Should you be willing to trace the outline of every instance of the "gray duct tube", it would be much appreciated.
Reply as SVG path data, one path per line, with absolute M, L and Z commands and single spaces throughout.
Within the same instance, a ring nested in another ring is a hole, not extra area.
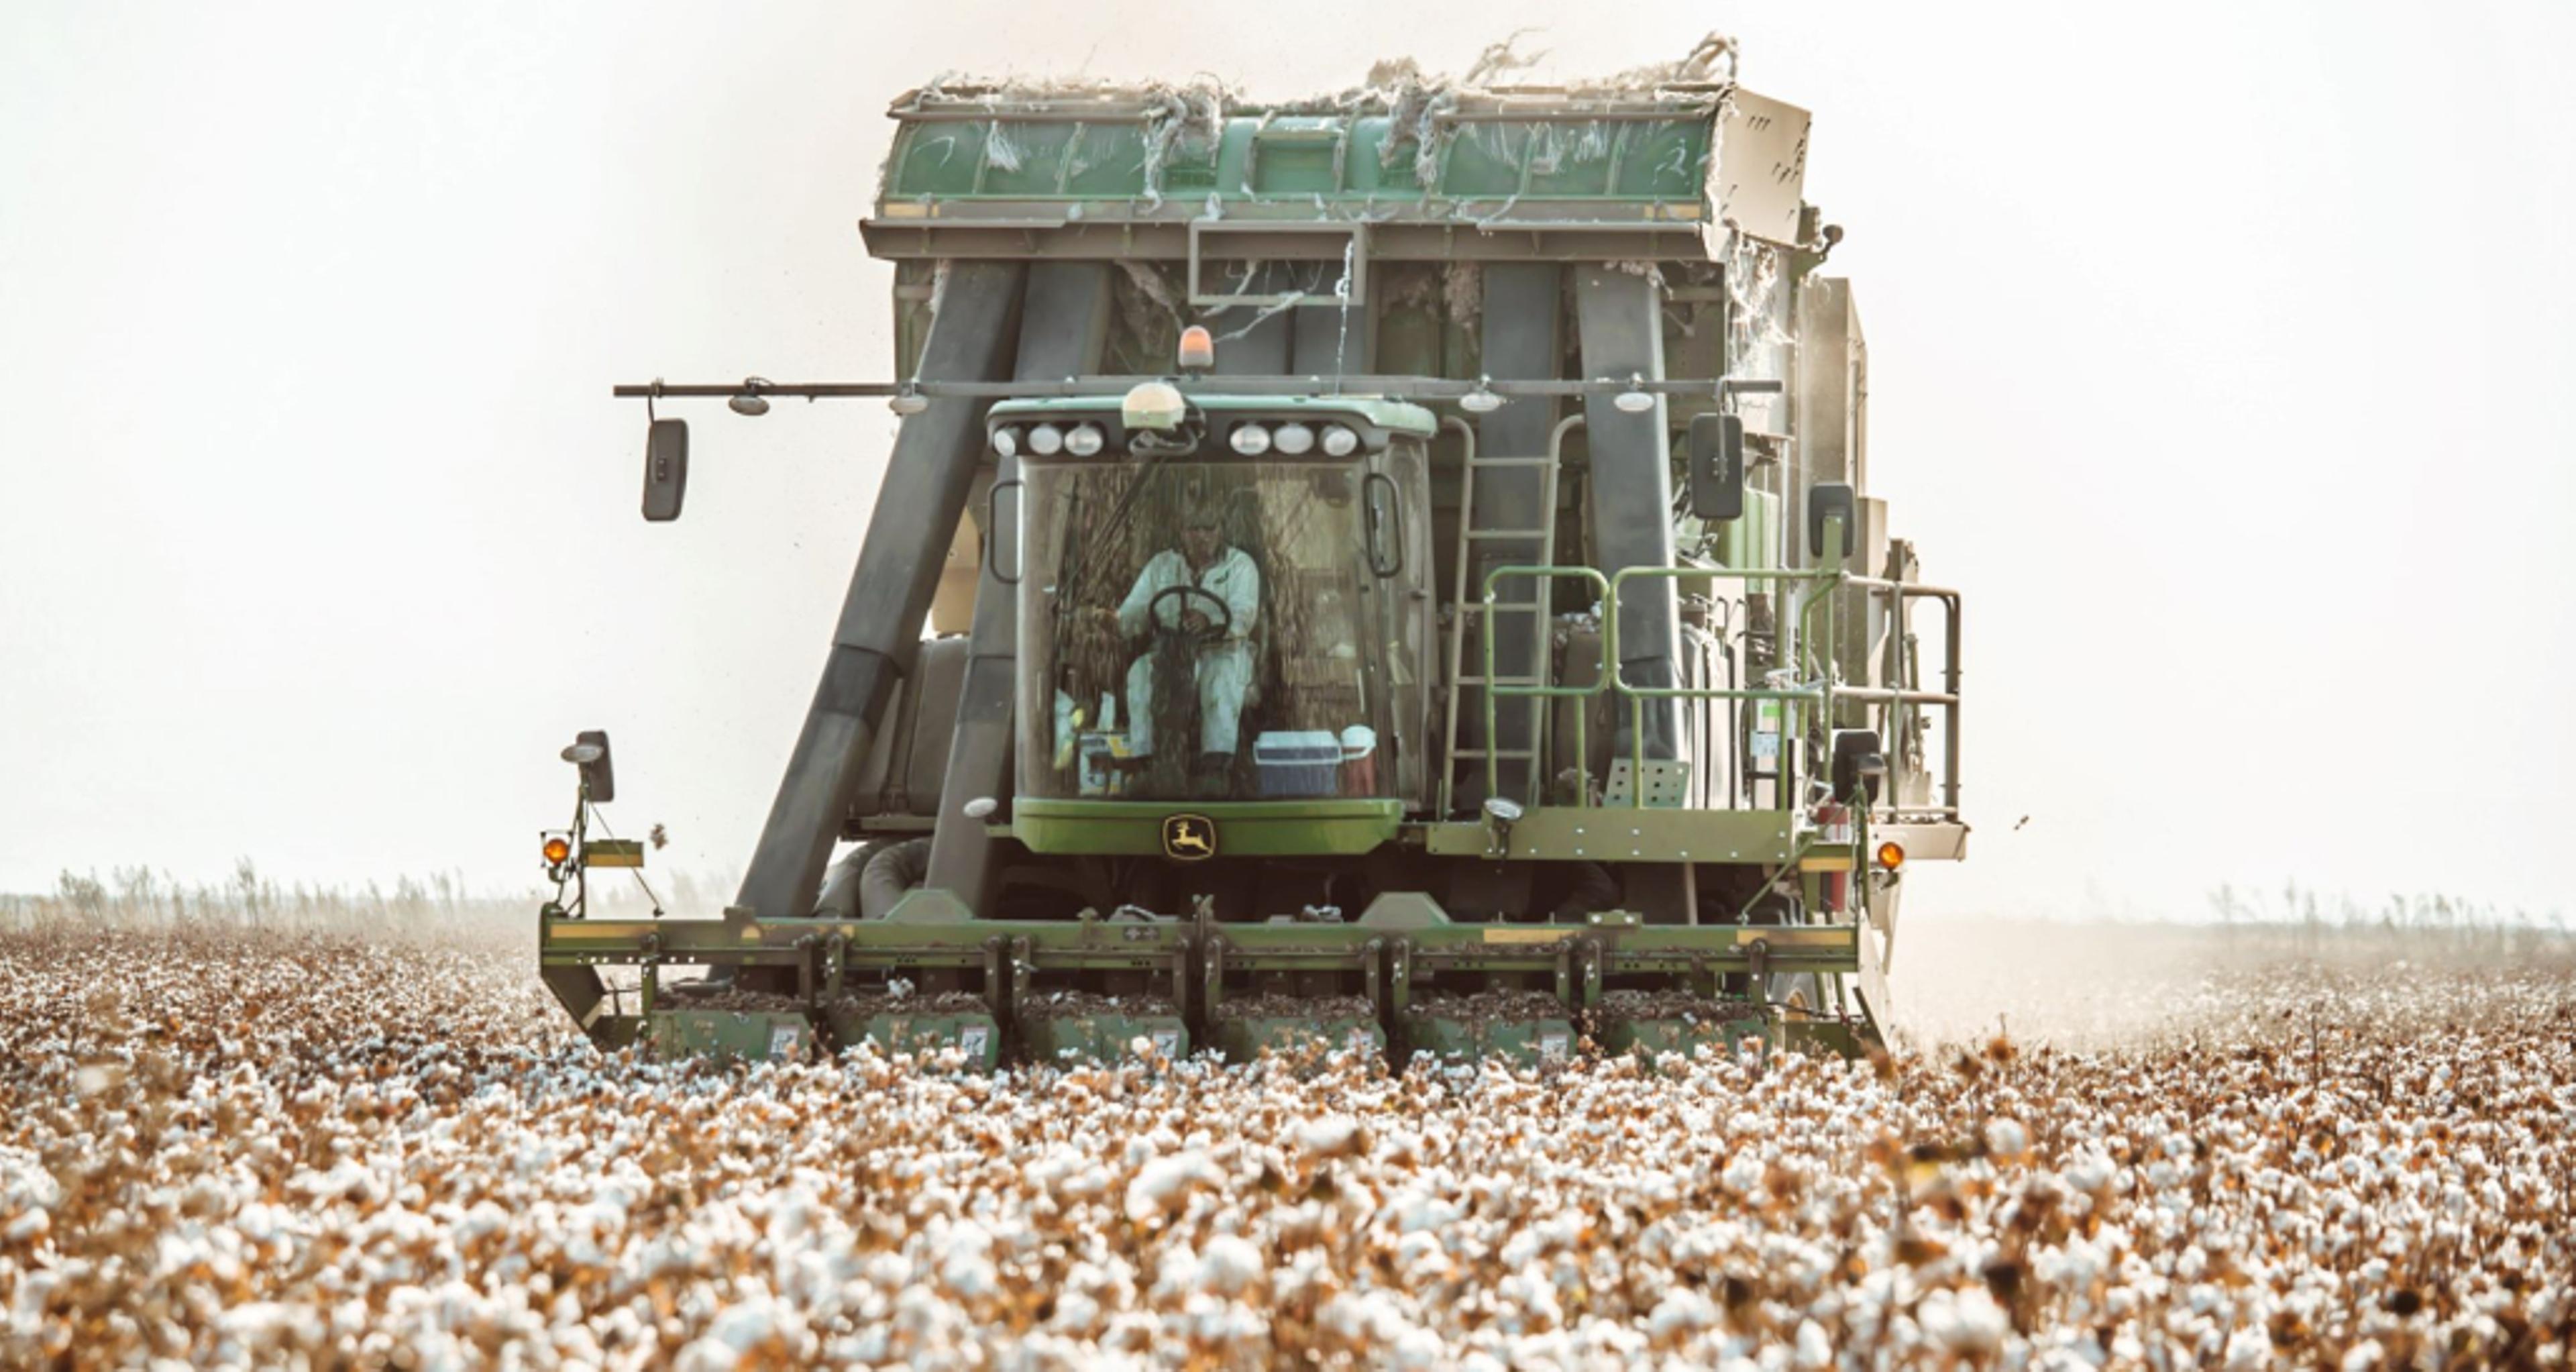
M 990 918 L 986 904 L 994 868 L 991 839 L 982 822 L 963 816 L 964 804 L 982 796 L 998 800 L 1010 795 L 1018 635 L 1014 589 L 994 576 L 997 567 L 1018 575 L 1020 503 L 1016 489 L 991 502 L 992 524 L 982 531 L 988 554 L 979 580 L 956 730 L 950 742 L 936 827 L 927 862 L 927 883 L 953 894 L 969 911 Z M 1098 372 L 1111 308 L 1111 267 L 1103 262 L 1041 262 L 1030 269 L 1020 325 L 1015 381 L 1053 380 Z M 996 464 L 996 484 L 1018 479 L 1019 462 L 1005 457 Z
M 887 918 L 904 897 L 923 884 L 932 863 L 936 840 L 915 838 L 887 847 L 872 854 L 856 880 L 856 898 L 860 917 L 877 921 Z
M 1491 263 L 1482 269 L 1481 353 L 1484 373 L 1498 380 L 1553 379 L 1559 368 L 1563 273 L 1557 263 Z M 1535 529 L 1555 516 L 1539 507 L 1545 480 L 1537 468 L 1513 467 L 1481 472 L 1475 485 L 1471 527 L 1482 529 Z M 1483 457 L 1533 457 L 1546 455 L 1556 416 L 1555 400 L 1519 398 L 1477 419 L 1477 451 Z M 1542 628 L 1529 614 L 1505 611 L 1490 617 L 1485 631 L 1494 638 L 1496 670 L 1509 677 L 1535 674 Z M 1497 566 L 1534 564 L 1540 556 L 1540 539 L 1483 539 L 1476 546 L 1462 598 L 1471 602 L 1481 594 L 1485 577 Z M 1533 712 L 1523 703 L 1503 700 L 1495 713 L 1499 750 L 1528 750 Z M 1528 762 L 1498 760 L 1496 777 L 1507 796 L 1526 793 Z M 1481 801 L 1485 769 L 1470 765 L 1457 779 L 1458 792 L 1470 805 Z M 1500 586 L 1498 600 L 1521 601 L 1550 590 L 1524 578 Z M 1483 741 L 1484 711 L 1472 708 L 1461 722 L 1468 737 Z M 1470 658 L 1469 675 L 1481 672 L 1481 659 Z
M 1597 564 L 1605 576 L 1630 567 L 1673 566 L 1672 499 L 1666 401 L 1657 394 L 1648 409 L 1634 414 L 1619 409 L 1613 397 L 1586 397 L 1585 414 L 1591 465 L 1590 525 Z M 1578 267 L 1576 276 L 1583 372 L 1590 379 L 1663 378 L 1660 302 L 1651 278 L 1602 264 Z M 1661 579 L 1630 583 L 1622 592 L 1617 628 L 1620 672 L 1633 687 L 1674 686 L 1678 617 L 1674 582 Z M 1675 757 L 1672 701 L 1640 700 L 1646 758 L 1669 759 Z M 1629 755 L 1631 721 L 1623 715 L 1615 742 L 1616 757 Z
M 982 400 L 930 398 L 927 409 L 904 420 L 886 468 L 820 683 L 736 901 L 758 917 L 787 917 L 812 910 L 830 850 L 853 799 L 860 766 L 896 680 L 911 669 L 941 563 L 968 497 L 982 449 Z M 922 380 L 999 380 L 1009 356 L 1024 270 L 1020 263 L 975 261 L 952 265 L 916 374 Z

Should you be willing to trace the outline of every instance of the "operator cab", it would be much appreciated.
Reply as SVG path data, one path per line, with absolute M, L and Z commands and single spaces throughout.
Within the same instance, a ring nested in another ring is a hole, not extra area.
M 1430 621 L 1427 446 L 1437 421 L 1421 407 L 1373 398 L 1189 395 L 1166 383 L 1146 383 L 1127 396 L 1005 401 L 991 407 L 987 428 L 993 454 L 1021 462 L 1017 794 L 1027 797 L 1184 802 L 1373 798 L 1425 803 Z

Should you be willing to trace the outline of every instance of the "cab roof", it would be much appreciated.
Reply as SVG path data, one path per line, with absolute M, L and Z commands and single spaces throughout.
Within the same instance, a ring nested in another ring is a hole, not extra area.
M 1231 395 L 1185 392 L 1191 406 L 1221 413 L 1252 411 L 1273 414 L 1312 411 L 1321 416 L 1349 414 L 1372 426 L 1428 439 L 1436 434 L 1439 420 L 1429 409 L 1411 403 L 1374 396 L 1313 396 Z M 989 417 L 994 420 L 1069 415 L 1117 414 L 1124 395 L 1085 396 L 1003 400 L 992 405 Z

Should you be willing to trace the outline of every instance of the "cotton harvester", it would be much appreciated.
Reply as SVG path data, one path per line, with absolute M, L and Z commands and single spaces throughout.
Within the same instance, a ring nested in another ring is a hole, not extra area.
M 585 797 L 547 852 L 559 894 L 542 913 L 542 977 L 597 1044 L 765 1057 L 876 1042 L 971 1063 L 1369 1044 L 1404 1061 L 1770 1044 L 1856 1053 L 1879 1041 L 1898 900 L 1916 863 L 1959 858 L 1959 595 L 1928 584 L 1868 487 L 1865 353 L 1848 283 L 1819 271 L 1841 234 L 1802 199 L 1809 115 L 1702 72 L 1615 89 L 1414 84 L 1304 104 L 1242 105 L 1211 89 L 931 88 L 905 95 L 864 243 L 893 267 L 897 382 L 618 386 L 652 405 L 643 513 L 679 515 L 690 454 L 675 401 L 881 397 L 903 418 L 822 674 L 737 900 L 718 914 L 626 919 L 588 909 L 586 867 L 641 862 L 640 846 L 591 836 L 591 803 L 609 798 L 605 736 L 575 743 Z

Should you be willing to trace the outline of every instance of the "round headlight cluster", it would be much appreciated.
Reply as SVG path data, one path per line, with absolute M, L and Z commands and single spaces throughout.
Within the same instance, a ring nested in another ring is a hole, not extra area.
M 1026 428 L 1008 425 L 995 427 L 991 433 L 992 448 L 997 455 L 1006 458 L 1018 456 L 1024 449 L 1034 456 L 1046 457 L 1064 453 L 1079 457 L 1095 456 L 1106 447 L 1106 437 L 1100 426 L 1089 423 L 1076 424 L 1069 428 L 1053 423 L 1040 423 Z
M 1304 422 L 1286 421 L 1273 426 L 1257 422 L 1238 423 L 1229 431 L 1228 442 L 1233 451 L 1241 456 L 1258 457 L 1274 451 L 1283 456 L 1303 456 L 1315 450 L 1319 443 L 1324 453 L 1336 457 L 1348 456 L 1359 450 L 1360 438 L 1356 431 L 1342 424 L 1325 424 L 1319 429 Z

